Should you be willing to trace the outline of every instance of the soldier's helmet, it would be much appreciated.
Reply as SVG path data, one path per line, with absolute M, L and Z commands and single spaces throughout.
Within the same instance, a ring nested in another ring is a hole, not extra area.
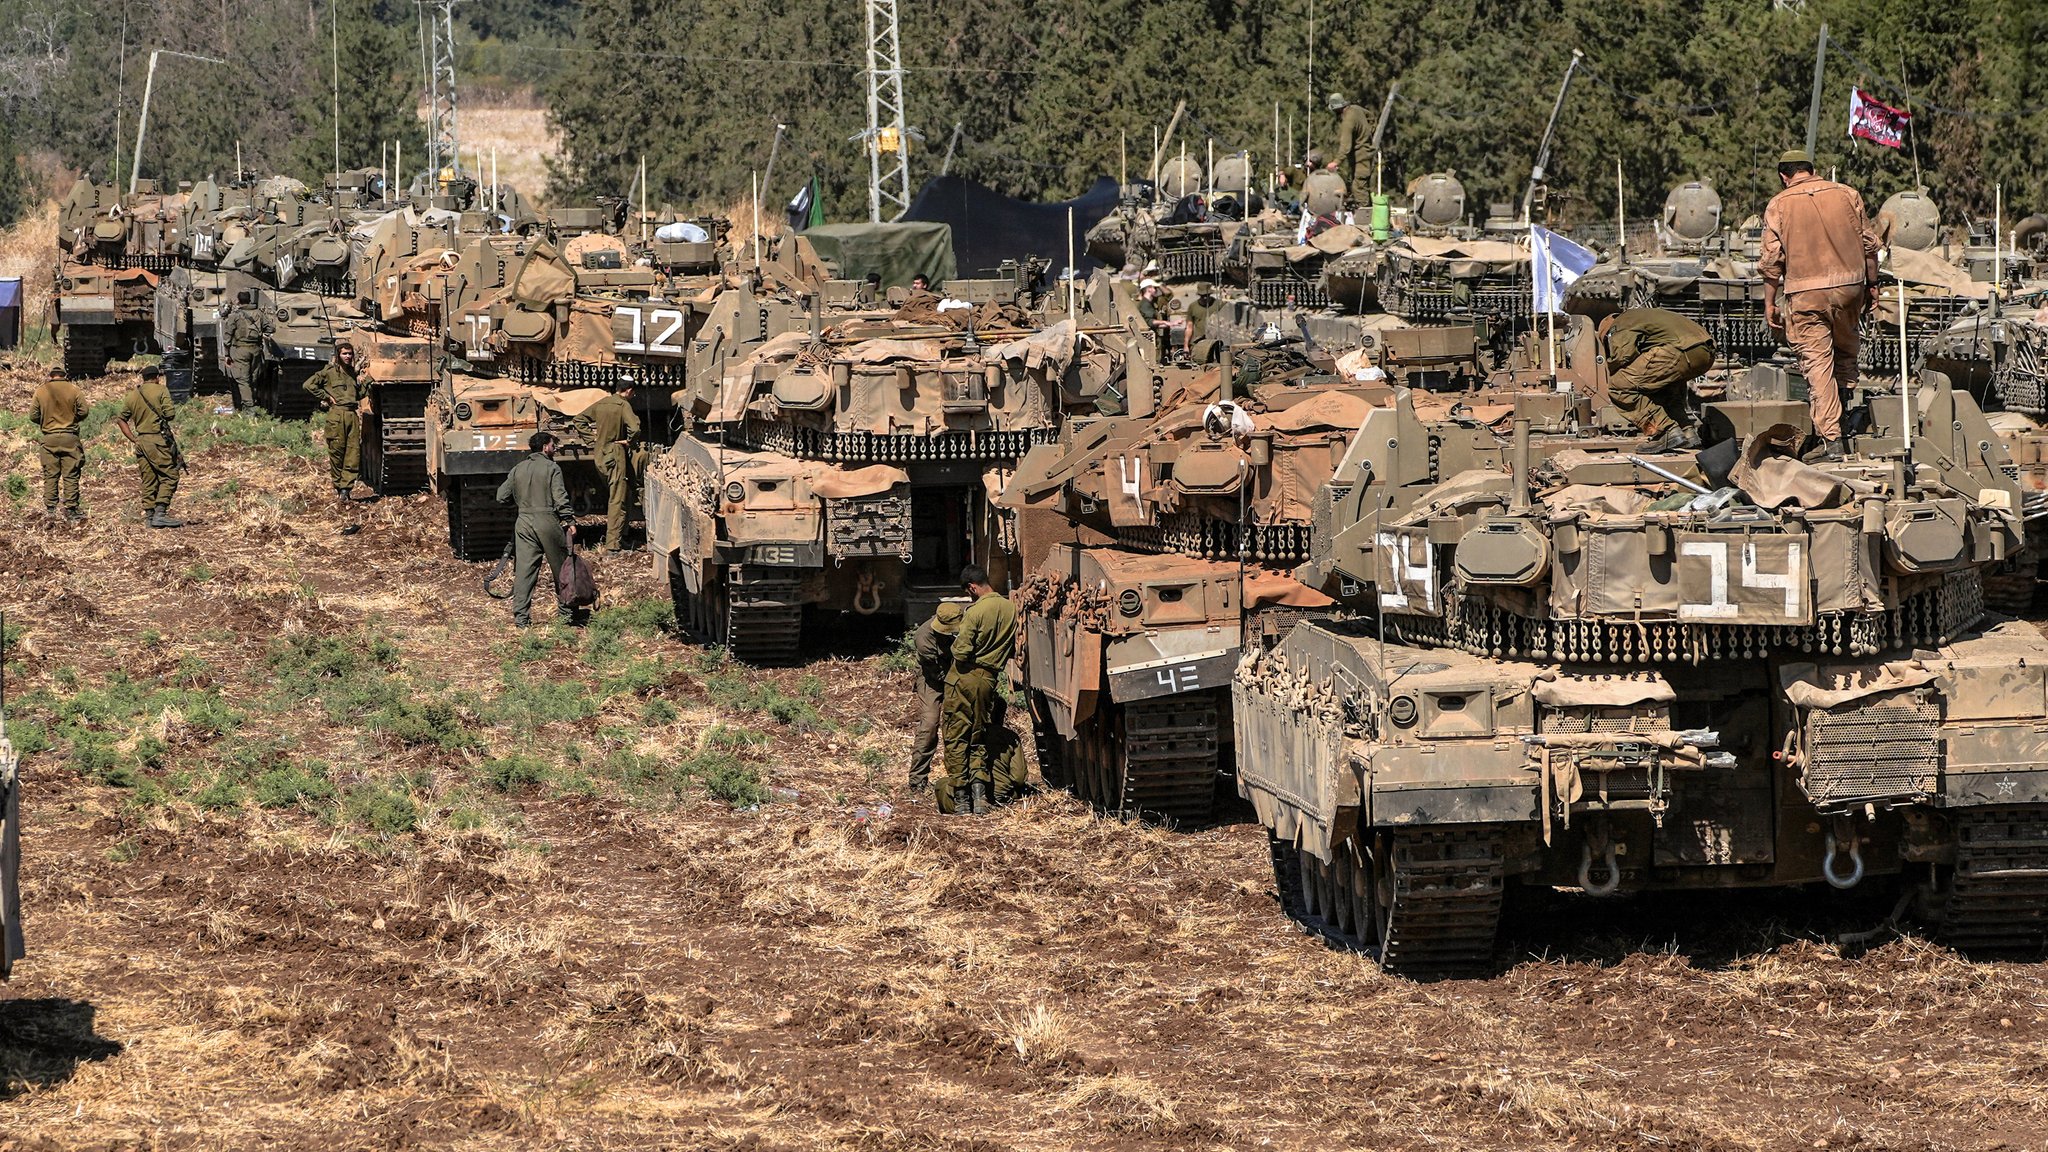
M 1456 223 L 1464 217 L 1466 192 L 1461 182 L 1450 171 L 1427 174 L 1416 185 L 1413 194 L 1413 211 L 1418 220 L 1435 227 L 1445 227 Z
M 1701 181 L 1691 181 L 1674 187 L 1667 196 L 1662 217 L 1664 227 L 1677 238 L 1690 242 L 1699 242 L 1714 236 L 1720 229 L 1722 200 L 1711 184 Z
M 1892 194 L 1879 209 L 1879 216 L 1889 214 L 1893 222 L 1890 244 L 1894 247 L 1919 251 L 1933 247 L 1939 238 L 1940 212 L 1937 204 L 1921 188 Z
M 1327 94 L 1327 107 L 1332 111 L 1340 111 L 1348 105 L 1349 101 L 1339 92 L 1333 91 Z

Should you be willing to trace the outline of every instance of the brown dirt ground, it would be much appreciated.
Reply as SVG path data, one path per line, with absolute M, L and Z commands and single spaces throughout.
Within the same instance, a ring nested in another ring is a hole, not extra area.
M 478 594 L 478 568 L 447 559 L 438 505 L 423 497 L 364 506 L 359 534 L 341 535 L 315 463 L 273 447 L 193 452 L 179 533 L 138 525 L 130 471 L 118 453 L 88 471 L 92 523 L 78 531 L 40 524 L 34 495 L 1 512 L 0 607 L 27 629 L 9 691 L 62 694 L 131 676 L 215 685 L 249 720 L 218 741 L 186 735 L 170 713 L 144 719 L 171 751 L 148 775 L 165 779 L 262 739 L 328 760 L 341 780 L 413 772 L 420 826 L 389 836 L 293 809 L 154 802 L 69 765 L 61 746 L 27 761 L 25 891 L 31 953 L 0 998 L 0 1148 L 290 1148 L 1176 1149 L 1191 1148 L 2040 1148 L 2048 1145 L 2048 986 L 2041 964 L 1973 962 L 1911 936 L 1846 953 L 1827 934 L 1876 922 L 1883 900 L 1841 908 L 1813 895 L 1549 905 L 1513 920 L 1497 978 L 1416 986 L 1295 930 L 1280 915 L 1256 824 L 1177 832 L 1100 820 L 1066 797 L 1039 796 L 986 819 L 940 819 L 897 788 L 915 710 L 905 679 L 871 655 L 742 679 L 794 693 L 821 678 L 823 725 L 737 714 L 692 648 L 667 636 L 625 635 L 625 656 L 661 660 L 661 682 L 521 736 L 492 727 L 485 752 L 403 746 L 311 705 L 278 709 L 263 654 L 282 637 L 375 630 L 397 644 L 406 675 L 491 695 L 513 650 L 505 607 Z M 453 818 L 482 757 L 519 749 L 555 764 L 625 739 L 653 755 L 690 751 L 720 721 L 759 728 L 772 802 L 745 812 L 702 796 L 647 805 L 604 783 L 584 794 L 535 787 L 494 800 L 481 827 Z M 639 558 L 601 573 L 613 598 L 644 601 L 662 590 Z M 595 686 L 599 672 L 574 636 L 538 671 Z M 36 478 L 28 441 L 0 430 L 0 472 Z M 0 410 L 22 412 L 34 373 L 0 370 Z M 128 381 L 117 375 L 90 390 L 106 402 Z

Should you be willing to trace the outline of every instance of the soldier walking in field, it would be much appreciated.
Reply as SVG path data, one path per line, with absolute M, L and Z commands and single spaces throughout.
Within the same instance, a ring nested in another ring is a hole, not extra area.
M 54 520 L 61 508 L 65 518 L 72 523 L 83 522 L 80 492 L 83 457 L 79 428 L 88 411 L 81 390 L 69 380 L 61 366 L 52 369 L 48 378 L 33 394 L 28 419 L 40 427 L 40 458 L 43 476 L 45 513 Z
M 367 402 L 366 388 L 358 377 L 353 346 L 345 342 L 337 345 L 334 360 L 306 380 L 304 387 L 326 414 L 323 431 L 330 464 L 330 475 L 338 501 L 347 502 L 360 475 L 362 411 Z
M 1861 195 L 1845 185 L 1817 177 L 1810 154 L 1797 149 L 1781 154 L 1778 170 L 1783 188 L 1766 206 L 1759 271 L 1764 281 L 1766 321 L 1773 328 L 1782 327 L 1801 364 L 1815 434 L 1827 459 L 1840 459 L 1845 451 L 1841 421 L 1844 399 L 1858 380 L 1859 320 L 1873 306 L 1877 271 L 1877 241 L 1868 225 Z
M 543 557 L 548 564 L 551 588 L 555 586 L 571 540 L 575 536 L 574 515 L 561 467 L 554 461 L 558 438 L 544 430 L 529 438 L 530 454 L 514 467 L 495 493 L 498 501 L 517 505 L 514 538 L 515 583 L 513 593 L 514 623 L 521 628 L 531 626 L 531 606 Z M 559 618 L 566 623 L 573 617 L 569 608 L 559 607 Z
M 961 581 L 974 601 L 962 614 L 960 629 L 951 646 L 953 669 L 947 682 L 943 703 L 945 773 L 937 787 L 939 811 L 950 814 L 965 809 L 977 815 L 988 811 L 992 801 L 994 761 L 1003 750 L 1000 737 L 991 734 L 1000 721 L 998 676 L 1004 673 L 1014 649 L 1017 611 L 1011 602 L 996 592 L 985 569 L 971 564 L 962 570 Z
M 125 394 L 115 425 L 136 449 L 144 507 L 148 508 L 145 523 L 152 528 L 182 528 L 183 521 L 169 516 L 168 508 L 175 495 L 185 463 L 176 441 L 173 425 L 173 401 L 156 365 L 142 368 L 140 383 Z
M 597 401 L 584 414 L 591 424 L 596 464 L 607 486 L 607 532 L 603 549 L 609 554 L 617 554 L 622 551 L 629 514 L 629 500 L 634 481 L 632 462 L 632 443 L 640 434 L 641 424 L 631 402 L 635 393 L 634 382 L 628 377 L 616 393 Z

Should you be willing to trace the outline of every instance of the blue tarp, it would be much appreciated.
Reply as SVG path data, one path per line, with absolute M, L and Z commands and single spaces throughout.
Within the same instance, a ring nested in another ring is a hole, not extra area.
M 0 308 L 19 308 L 22 304 L 22 294 L 23 284 L 20 278 L 0 278 Z

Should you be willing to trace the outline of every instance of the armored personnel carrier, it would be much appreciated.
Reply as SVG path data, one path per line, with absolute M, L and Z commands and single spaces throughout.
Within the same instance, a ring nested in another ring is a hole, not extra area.
M 673 398 L 688 427 L 648 468 L 645 506 L 650 548 L 672 588 L 679 620 L 752 663 L 779 662 L 795 656 L 807 611 L 918 619 L 950 591 L 960 567 L 973 560 L 1001 575 L 1012 548 L 990 506 L 992 476 L 1056 433 L 1063 396 L 1084 391 L 1078 379 L 1091 346 L 1070 318 L 1046 327 L 1035 300 L 1013 280 L 947 280 L 947 297 L 909 297 L 894 309 L 874 300 L 858 266 L 820 264 L 799 236 L 762 280 L 721 292 L 697 322 L 687 353 L 687 386 Z
M 1131 267 L 1168 284 L 1223 279 L 1226 253 L 1241 226 L 1249 196 L 1249 168 L 1242 157 L 1227 157 L 1217 164 L 1216 183 L 1209 185 L 1200 161 L 1184 157 L 1169 158 L 1161 165 L 1157 185 L 1127 185 L 1118 207 L 1092 227 L 1085 237 L 1086 253 L 1111 269 Z
M 1925 911 L 1961 946 L 2039 948 L 2048 932 L 2048 779 L 2038 727 L 2048 716 L 2048 644 L 2032 629 L 1983 620 L 1980 573 L 2018 547 L 2016 487 L 1981 411 L 1940 374 L 1927 374 L 1909 398 L 1878 396 L 1848 460 L 1805 466 L 1781 448 L 1799 438 L 1803 405 L 1736 401 L 1711 406 L 1709 426 L 1735 431 L 1716 451 L 1646 456 L 1539 415 L 1551 397 L 1520 402 L 1512 439 L 1469 438 L 1450 453 L 1414 416 L 1408 394 L 1368 414 L 1338 472 L 1352 484 L 1333 504 L 1333 529 L 1304 578 L 1325 581 L 1354 613 L 1299 625 L 1280 644 L 1248 653 L 1233 681 L 1239 788 L 1273 834 L 1275 870 L 1291 914 L 1377 955 L 1387 969 L 1423 978 L 1489 967 L 1502 901 L 1515 886 L 1576 887 L 1594 896 L 1655 889 L 1827 883 L 1844 889 L 1883 873 L 1922 883 Z
M 151 181 L 140 181 L 136 195 L 122 195 L 116 187 L 82 178 L 73 184 L 61 206 L 56 241 L 60 253 L 51 300 L 50 328 L 61 346 L 66 373 L 74 379 L 101 375 L 112 357 L 156 351 L 155 296 L 158 281 L 175 265 L 184 195 L 159 193 Z

